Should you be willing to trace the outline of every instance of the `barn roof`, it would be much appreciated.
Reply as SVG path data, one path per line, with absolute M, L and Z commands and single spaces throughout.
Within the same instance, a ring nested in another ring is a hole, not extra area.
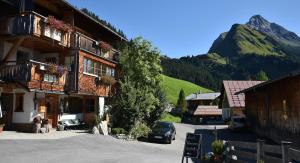
M 189 101 L 192 100 L 213 100 L 219 97 L 221 93 L 219 92 L 214 92 L 212 93 L 195 93 L 191 94 L 185 98 L 185 99 Z
M 246 89 L 254 86 L 263 82 L 264 81 L 223 81 L 224 94 L 225 92 L 228 100 L 229 106 L 230 107 L 245 107 L 245 96 L 242 92 L 242 94 L 236 94 L 236 93 Z
M 300 75 L 300 71 L 298 70 L 296 71 L 294 71 L 287 74 L 276 79 L 267 81 L 265 82 L 263 82 L 254 86 L 244 89 L 236 93 L 237 94 L 242 94 L 246 92 L 260 88 L 262 88 L 266 86 L 277 82 L 285 79 L 295 77 Z

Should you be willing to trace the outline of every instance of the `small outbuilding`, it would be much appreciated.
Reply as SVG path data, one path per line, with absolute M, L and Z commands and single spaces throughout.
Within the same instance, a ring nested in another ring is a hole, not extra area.
M 204 119 L 212 118 L 215 119 L 222 116 L 222 110 L 218 109 L 218 99 L 220 95 L 220 93 L 218 92 L 213 92 L 211 93 L 194 93 L 186 97 L 188 112 L 191 117 L 193 122 L 195 123 L 202 122 L 203 118 Z

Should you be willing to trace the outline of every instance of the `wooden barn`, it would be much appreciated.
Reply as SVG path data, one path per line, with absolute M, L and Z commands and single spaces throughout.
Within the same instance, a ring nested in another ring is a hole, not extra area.
M 244 90 L 240 92 L 245 94 L 246 107 L 246 115 L 248 120 L 255 131 L 261 135 L 269 138 L 277 142 L 283 141 L 291 141 L 300 148 L 300 72 L 296 72 L 288 75 L 275 80 L 269 81 Z
M 229 120 L 233 116 L 244 116 L 245 101 L 245 97 L 244 94 L 234 94 L 240 91 L 261 83 L 263 82 L 261 81 L 237 81 L 225 80 L 227 81 L 223 81 L 220 98 L 219 102 L 219 106 L 222 110 L 222 115 L 224 120 Z

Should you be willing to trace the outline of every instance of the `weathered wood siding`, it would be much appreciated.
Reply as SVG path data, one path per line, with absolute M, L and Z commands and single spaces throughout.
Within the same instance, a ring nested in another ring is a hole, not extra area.
M 273 83 L 266 86 L 262 88 L 259 88 L 253 91 L 246 92 L 246 112 L 247 116 L 253 125 L 257 129 L 259 133 L 270 137 L 275 140 L 288 140 L 300 143 L 300 138 L 299 140 L 300 132 L 300 75 L 295 77 L 287 78 Z
M 113 68 L 115 68 L 117 65 L 114 63 L 107 61 L 96 56 L 94 56 L 83 51 L 80 51 L 79 62 L 79 93 L 99 96 L 106 97 L 109 95 L 110 89 L 108 85 L 100 84 L 97 85 L 95 79 L 96 81 L 96 77 L 94 76 L 88 75 L 83 73 L 83 67 L 84 59 L 85 57 L 104 64 Z

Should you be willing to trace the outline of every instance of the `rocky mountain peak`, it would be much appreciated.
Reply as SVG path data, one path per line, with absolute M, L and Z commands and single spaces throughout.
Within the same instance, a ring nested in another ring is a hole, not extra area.
M 255 15 L 250 18 L 250 20 L 245 24 L 251 28 L 264 33 L 271 36 L 274 36 L 282 41 L 292 45 L 300 46 L 300 38 L 294 33 L 275 23 L 271 23 L 260 15 Z
M 272 30 L 271 27 L 271 23 L 264 18 L 260 15 L 255 15 L 251 17 L 248 23 L 245 24 L 252 28 L 258 30 L 262 32 L 266 32 L 266 33 L 271 31 Z

